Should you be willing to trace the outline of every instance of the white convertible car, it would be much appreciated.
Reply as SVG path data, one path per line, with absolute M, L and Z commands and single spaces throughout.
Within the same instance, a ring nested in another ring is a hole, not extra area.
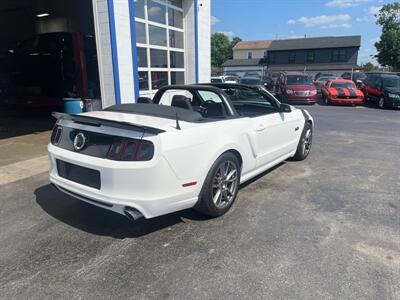
M 313 120 L 308 112 L 281 103 L 263 88 L 234 84 L 210 84 L 203 85 L 168 86 L 158 90 L 153 99 L 140 98 L 138 104 L 125 104 L 112 106 L 103 110 L 73 115 L 54 113 L 57 120 L 48 148 L 51 164 L 50 181 L 58 190 L 81 200 L 124 215 L 134 220 L 141 217 L 150 218 L 189 208 L 194 208 L 211 216 L 219 216 L 228 211 L 237 196 L 239 185 L 287 159 L 303 160 L 309 155 L 312 141 Z

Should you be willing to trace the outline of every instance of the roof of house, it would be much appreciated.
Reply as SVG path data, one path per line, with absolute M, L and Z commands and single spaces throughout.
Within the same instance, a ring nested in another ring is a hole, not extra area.
M 242 41 L 236 44 L 233 50 L 265 49 L 269 51 L 290 50 L 310 49 L 325 48 L 355 47 L 360 47 L 361 40 L 361 36 L 357 35 L 358 36 L 341 36 L 337 37 L 333 36 L 317 37 L 311 37 L 291 39 L 275 40 Z
M 256 41 L 243 41 L 239 42 L 235 45 L 233 49 L 235 50 L 239 50 L 258 49 L 267 49 L 270 45 L 272 41 L 270 40 L 260 40 Z
M 319 37 L 301 38 L 295 39 L 275 40 L 271 42 L 269 48 L 268 46 L 268 51 L 291 50 L 311 49 L 326 48 L 356 47 L 360 47 L 361 40 L 361 36 L 342 36 L 338 37 L 331 36 L 327 37 Z
M 222 64 L 222 67 L 237 66 L 254 66 L 263 65 L 264 63 L 264 59 L 256 58 L 258 59 L 230 59 L 226 61 Z

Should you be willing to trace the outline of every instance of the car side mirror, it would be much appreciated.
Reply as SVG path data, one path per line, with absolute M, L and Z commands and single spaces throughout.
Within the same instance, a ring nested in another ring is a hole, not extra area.
M 280 112 L 285 113 L 289 113 L 293 110 L 291 110 L 291 106 L 287 104 L 283 103 L 281 103 L 279 109 Z

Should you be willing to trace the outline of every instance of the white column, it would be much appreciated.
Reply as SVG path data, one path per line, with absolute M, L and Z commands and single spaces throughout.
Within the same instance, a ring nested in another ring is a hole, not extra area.
M 210 0 L 198 0 L 198 64 L 199 68 L 198 71 L 198 75 L 199 83 L 206 83 L 210 82 L 211 70 L 211 9 Z

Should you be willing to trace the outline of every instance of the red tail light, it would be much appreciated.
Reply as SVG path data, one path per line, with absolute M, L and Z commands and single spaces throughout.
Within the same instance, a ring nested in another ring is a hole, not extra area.
M 111 145 L 107 155 L 108 159 L 119 161 L 148 161 L 152 159 L 154 154 L 154 144 L 149 141 L 132 139 L 124 138 L 116 138 Z

